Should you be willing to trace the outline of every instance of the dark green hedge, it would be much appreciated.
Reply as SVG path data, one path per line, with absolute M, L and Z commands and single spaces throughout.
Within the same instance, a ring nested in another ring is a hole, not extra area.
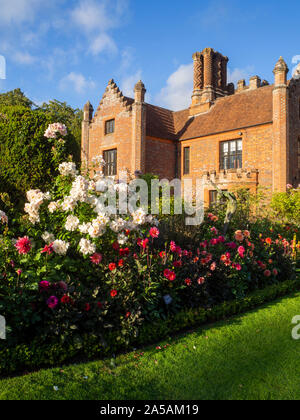
M 24 200 L 25 194 L 28 190 L 38 188 L 45 190 L 45 191 L 51 187 L 53 179 L 57 171 L 57 163 L 53 157 L 52 148 L 54 144 L 53 141 L 49 141 L 44 136 L 45 131 L 50 123 L 57 122 L 54 115 L 44 110 L 38 109 L 33 110 L 27 107 L 19 106 L 2 106 L 0 108 L 0 193 L 8 193 L 12 202 L 21 206 Z M 61 159 L 67 159 L 68 155 L 76 149 L 76 140 L 70 132 L 65 139 L 66 143 L 64 153 Z
M 0 375 L 7 375 L 20 371 L 38 369 L 44 367 L 56 366 L 66 362 L 70 362 L 76 358 L 88 359 L 99 357 L 103 358 L 123 350 L 131 350 L 125 347 L 122 340 L 117 341 L 116 338 L 119 333 L 117 332 L 107 337 L 107 343 L 105 347 L 98 339 L 89 335 L 83 337 L 83 342 L 80 346 L 76 343 L 68 344 L 57 344 L 53 343 L 41 344 L 37 340 L 32 342 L 31 346 L 25 345 L 20 345 L 13 348 L 5 348 L 1 342 L 0 355 Z M 198 308 L 182 311 L 166 320 L 147 324 L 143 326 L 138 337 L 132 340 L 131 346 L 142 346 L 159 341 L 173 334 L 193 327 L 197 327 L 202 324 L 222 320 L 234 315 L 240 314 L 278 298 L 300 290 L 300 278 L 275 285 L 270 286 L 262 290 L 256 291 L 244 299 L 224 303 L 208 310 L 202 308 Z

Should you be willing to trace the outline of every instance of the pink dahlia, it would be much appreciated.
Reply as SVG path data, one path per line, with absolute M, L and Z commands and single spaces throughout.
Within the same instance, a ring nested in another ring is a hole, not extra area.
M 58 298 L 55 296 L 51 296 L 47 301 L 47 305 L 50 309 L 54 309 L 58 304 Z
M 50 283 L 48 281 L 44 280 L 45 281 L 41 281 L 39 284 L 40 291 L 41 290 L 46 290 L 50 287 Z
M 151 228 L 149 233 L 152 238 L 158 238 L 160 233 L 158 229 L 155 227 L 153 227 Z
M 90 257 L 91 262 L 96 265 L 99 265 L 101 263 L 102 259 L 103 258 L 101 254 L 96 253 Z
M 28 237 L 26 236 L 22 238 L 19 238 L 15 245 L 20 255 L 21 254 L 28 254 L 30 251 L 32 247 L 31 243 Z

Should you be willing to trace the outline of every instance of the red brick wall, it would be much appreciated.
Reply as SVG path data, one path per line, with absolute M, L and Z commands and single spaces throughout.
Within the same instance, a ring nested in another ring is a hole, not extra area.
M 96 114 L 90 126 L 89 133 L 89 158 L 90 160 L 95 156 L 102 154 L 106 150 L 117 149 L 118 162 L 118 171 L 127 169 L 132 172 L 134 172 L 134 168 L 132 168 L 132 111 L 128 111 L 120 101 L 114 98 L 106 99 Z M 105 122 L 111 119 L 115 119 L 115 132 L 111 134 L 105 135 Z
M 176 144 L 172 141 L 147 137 L 146 140 L 146 173 L 152 173 L 159 176 L 160 179 L 164 179 L 163 178 L 171 180 L 175 178 L 176 160 Z
M 190 147 L 190 174 L 182 177 L 197 179 L 202 177 L 204 172 L 208 172 L 215 171 L 219 174 L 220 142 L 238 139 L 243 139 L 243 173 L 242 179 L 237 176 L 237 171 L 231 171 L 227 181 L 230 188 L 235 188 L 243 184 L 247 187 L 251 188 L 256 187 L 256 177 L 255 170 L 259 169 L 258 180 L 259 185 L 270 188 L 272 184 L 272 143 L 273 135 L 272 124 L 267 124 L 259 126 L 228 132 L 196 139 L 184 141 L 180 143 L 181 155 L 181 175 L 183 172 L 183 147 Z M 252 172 L 252 177 L 247 176 L 247 172 Z M 226 183 L 223 185 L 225 189 Z

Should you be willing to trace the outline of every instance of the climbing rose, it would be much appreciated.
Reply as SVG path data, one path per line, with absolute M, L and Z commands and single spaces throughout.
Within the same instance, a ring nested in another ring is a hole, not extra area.
M 270 270 L 265 270 L 264 272 L 264 276 L 269 277 L 270 277 L 272 273 L 271 272 Z
M 28 237 L 26 236 L 22 238 L 21 238 L 16 242 L 15 246 L 20 254 L 28 254 L 30 251 L 32 247 L 31 243 Z

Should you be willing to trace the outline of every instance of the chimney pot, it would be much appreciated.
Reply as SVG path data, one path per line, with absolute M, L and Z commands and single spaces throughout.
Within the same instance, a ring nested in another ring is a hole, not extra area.
M 250 78 L 249 88 L 252 89 L 256 89 L 260 87 L 261 87 L 261 80 L 258 76 L 254 76 Z

